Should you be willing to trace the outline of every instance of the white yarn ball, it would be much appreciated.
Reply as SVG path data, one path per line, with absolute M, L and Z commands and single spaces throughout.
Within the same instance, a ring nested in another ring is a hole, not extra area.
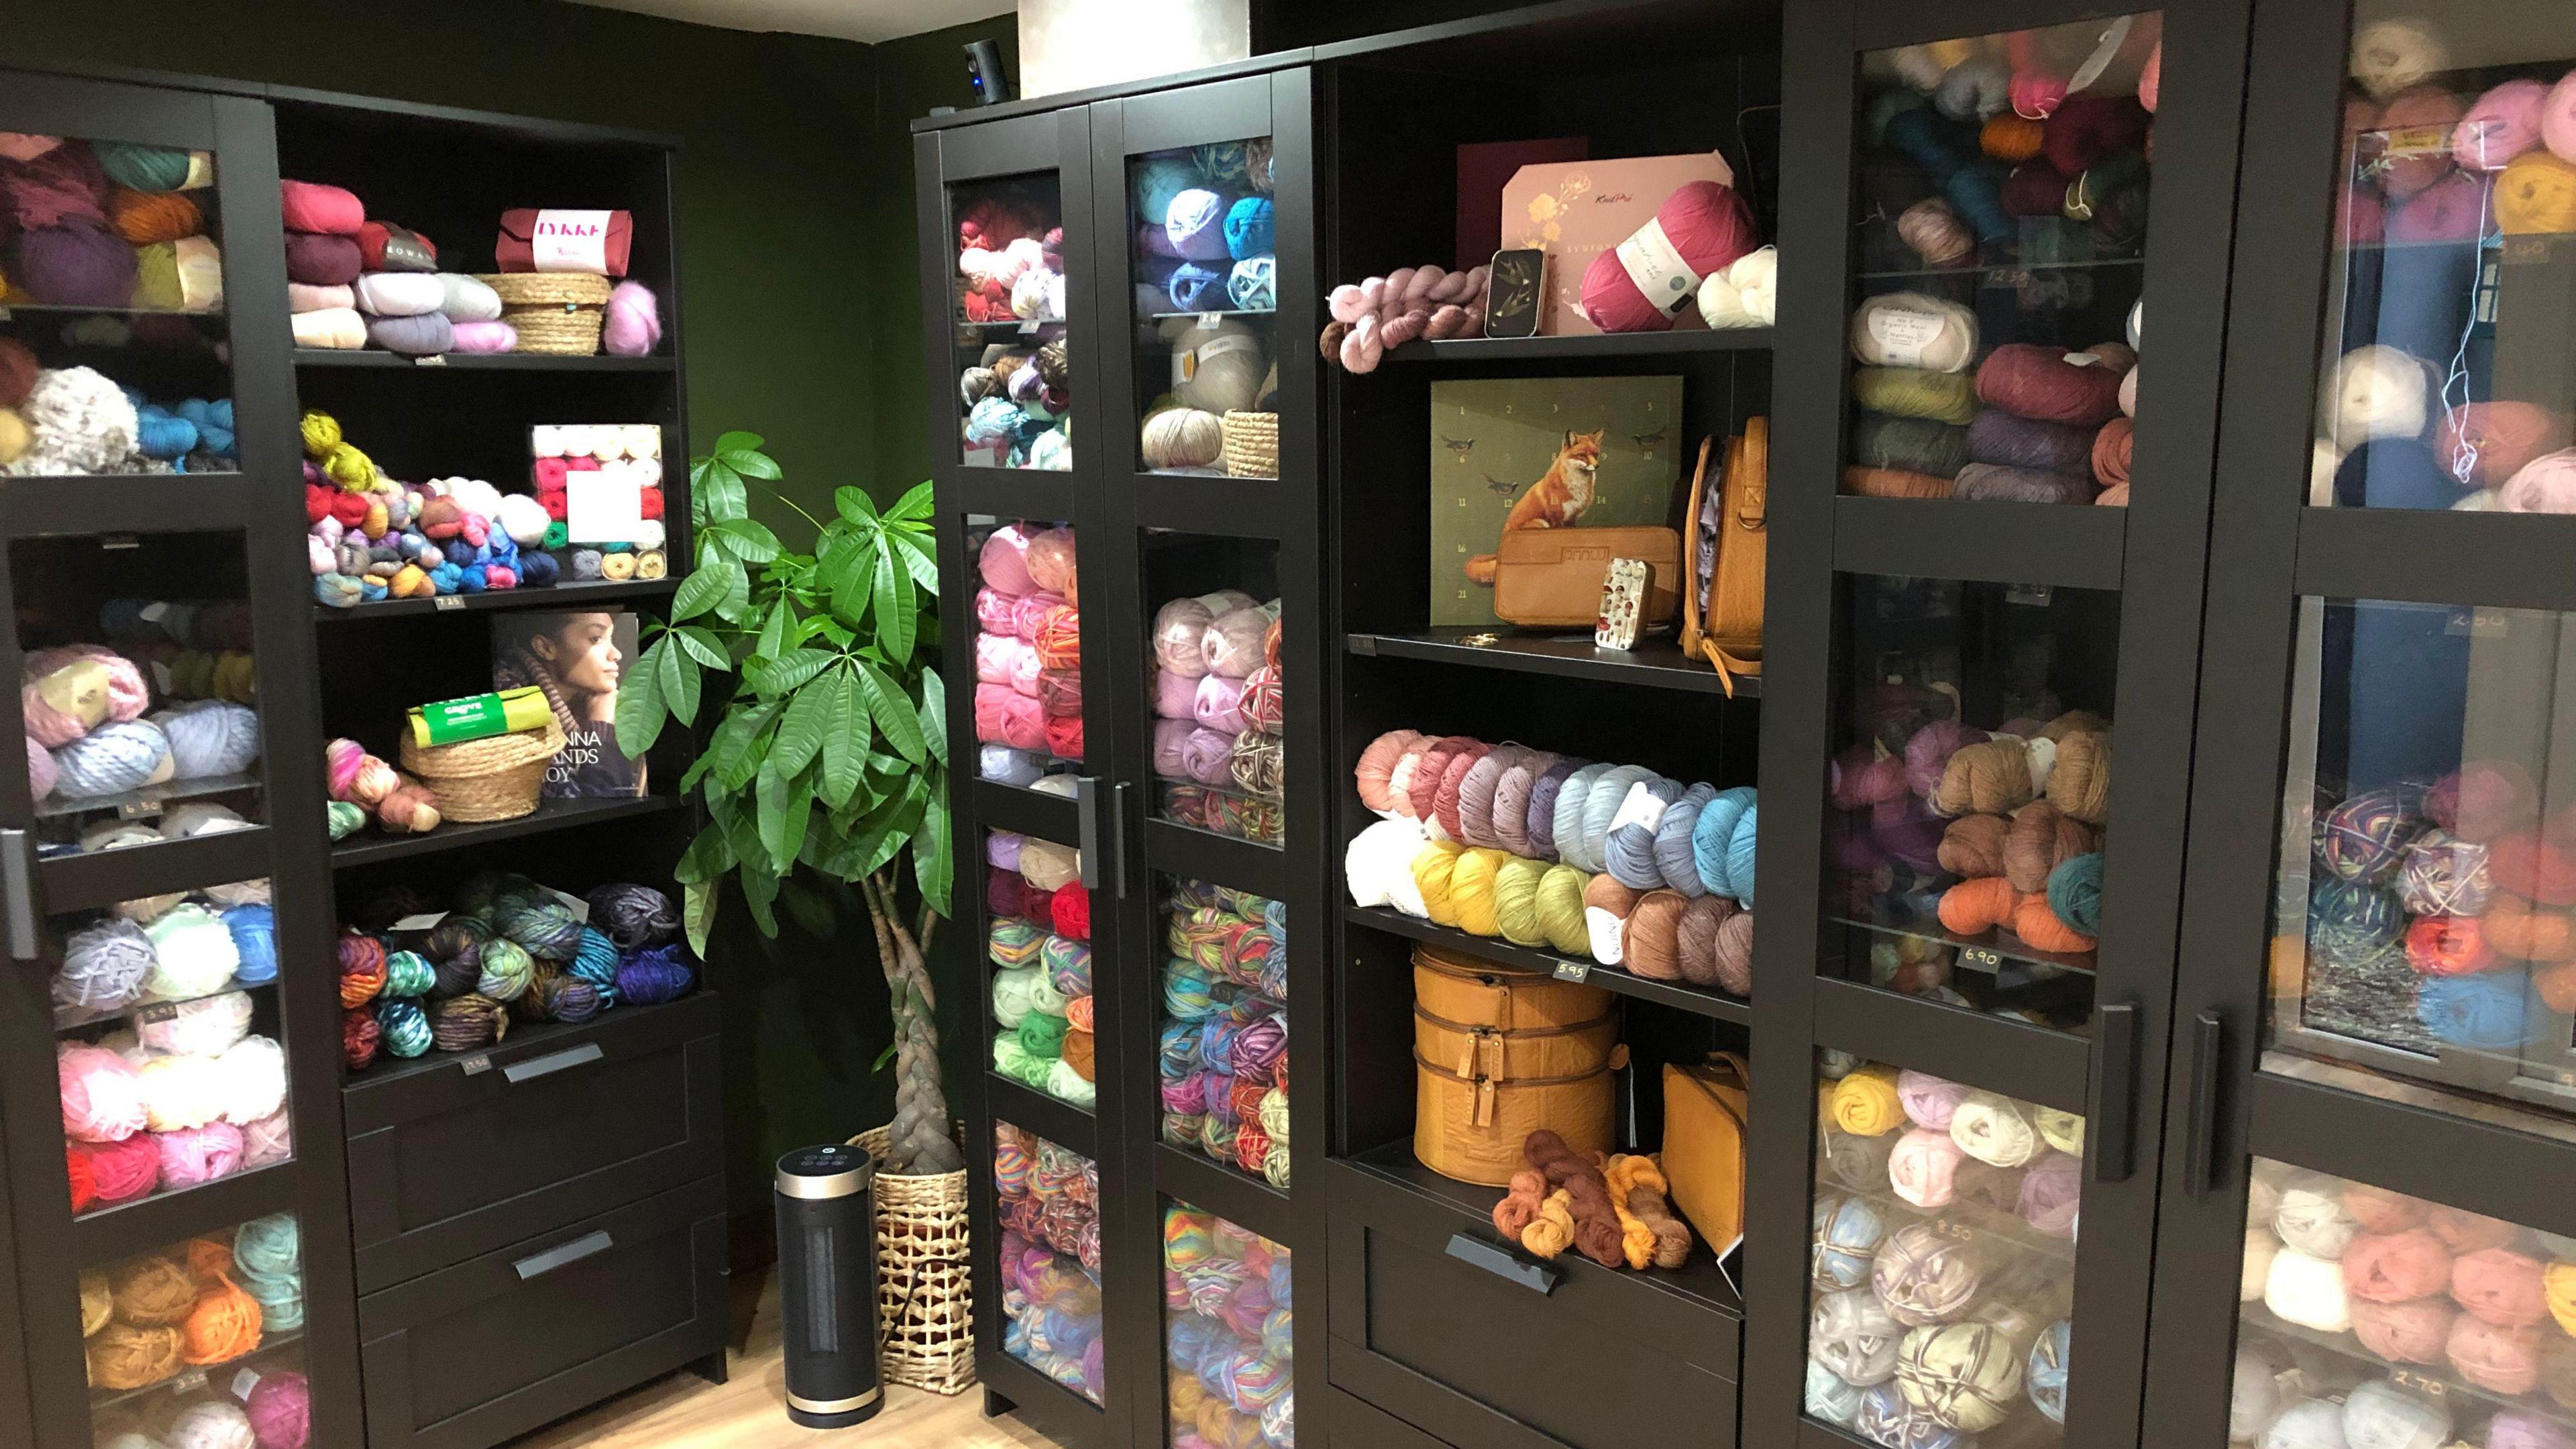
M 2349 55 L 2349 72 L 2373 98 L 2384 101 L 2426 80 L 2431 74 L 2451 68 L 2446 44 L 2424 20 L 2409 17 L 2384 20 L 2364 27 L 2353 35 Z
M 188 1130 L 205 1126 L 222 1115 L 224 1078 L 215 1058 L 188 1055 L 152 1055 L 137 1067 L 144 1095 L 148 1127 L 155 1133 Z
M 2375 438 L 2418 438 L 2424 433 L 2429 417 L 2430 380 L 2426 363 L 2399 349 L 2381 343 L 2355 349 L 2340 360 L 2331 379 L 2323 411 L 2333 421 L 2335 442 L 2347 450 Z
M 530 429 L 530 444 L 532 457 L 563 457 L 563 451 L 561 435 L 563 430 L 560 425 L 533 425 Z
M 165 999 L 184 1000 L 212 994 L 230 981 L 239 964 L 238 946 L 219 916 L 204 906 L 186 902 L 170 908 L 145 925 L 159 961 L 146 982 L 147 990 Z
M 1411 871 L 1411 862 L 1427 840 L 1422 825 L 1406 819 L 1381 819 L 1362 830 L 1345 848 L 1345 880 L 1354 904 L 1364 907 L 1389 906 L 1415 918 L 1427 918 L 1427 910 Z
M 639 550 L 659 549 L 665 547 L 666 531 L 663 520 L 647 519 L 638 524 L 633 541 Z
M 506 534 L 522 547 L 534 547 L 541 543 L 552 521 L 544 506 L 531 496 L 522 494 L 510 494 L 499 498 L 497 519 Z
M 2498 512 L 2507 511 L 2504 506 L 2501 491 L 2496 489 L 2475 489 L 2465 494 L 2451 505 L 2452 511 L 2477 512 Z
M 1023 846 L 1019 872 L 1031 886 L 1041 890 L 1056 890 L 1080 877 L 1080 856 L 1076 849 L 1030 838 Z
M 2340 1333 L 2350 1330 L 2349 1303 L 2340 1263 L 2284 1247 L 2275 1254 L 2267 1273 L 2263 1302 L 2270 1311 L 2288 1322 L 2327 1333 Z
M 1271 364 L 1259 335 L 1236 318 L 1169 318 L 1159 330 L 1175 361 L 1173 396 L 1186 406 L 1214 414 L 1250 409 L 1258 399 Z
M 440 311 L 447 299 L 447 288 L 435 274 L 400 272 L 363 273 L 354 285 L 355 304 L 360 311 L 380 318 L 421 315 Z
M 572 458 L 592 455 L 594 427 L 588 425 L 558 425 L 555 431 L 556 455 Z
M 435 480 L 429 485 L 432 490 L 452 500 L 467 512 L 489 521 L 497 519 L 501 508 L 503 496 L 495 485 L 485 480 L 461 477 Z
M 1095 1082 L 1084 1079 L 1073 1065 L 1059 1057 L 1050 1068 L 1046 1086 L 1049 1094 L 1076 1107 L 1088 1109 L 1096 1105 L 1097 1089 Z
M 286 1062 L 281 1044 L 266 1036 L 249 1036 L 235 1043 L 216 1060 L 218 1075 L 217 1099 L 221 1117 L 241 1127 L 276 1114 L 284 1105 L 287 1086 Z
M 1702 320 L 1712 329 L 1748 328 L 1772 325 L 1776 310 L 1776 248 L 1765 246 L 1710 274 L 1704 281 L 1697 297 Z
M 1015 315 L 1025 320 L 1056 320 L 1048 314 L 1048 297 L 1056 274 L 1041 266 L 1025 272 L 1016 279 L 1011 288 L 1011 306 Z
M 1853 356 L 1864 365 L 1909 368 L 1942 373 L 1957 373 L 1966 370 L 1978 356 L 1979 330 L 1975 314 L 1963 305 L 1920 293 L 1902 292 L 1869 297 L 1853 312 L 1848 339 Z
M 192 1404 L 174 1418 L 164 1436 L 169 1449 L 257 1449 L 257 1436 L 244 1410 L 226 1398 Z
M 626 455 L 635 458 L 659 461 L 662 457 L 661 428 L 656 424 L 630 424 L 621 429 L 621 448 Z
M 89 367 L 41 370 L 18 412 L 31 433 L 27 451 L 0 471 L 19 477 L 116 472 L 134 450 L 140 422 L 133 404 L 113 380 Z
M 435 274 L 443 293 L 439 310 L 453 322 L 498 320 L 502 314 L 502 303 L 495 290 L 472 275 L 442 272 Z
M 168 1449 L 163 1442 L 138 1432 L 126 1431 L 100 1441 L 98 1449 Z
M 139 1040 L 152 1051 L 164 1054 L 218 1057 L 247 1036 L 252 1018 L 253 1005 L 247 992 L 233 991 L 178 1004 L 167 1018 L 143 1022 L 138 1028 Z

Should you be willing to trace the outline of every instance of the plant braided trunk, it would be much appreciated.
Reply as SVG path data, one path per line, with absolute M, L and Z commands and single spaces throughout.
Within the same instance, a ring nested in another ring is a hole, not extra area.
M 890 1012 L 894 1029 L 896 1104 L 884 1170 L 900 1175 L 929 1175 L 963 1170 L 964 1158 L 952 1135 L 952 1122 L 942 1083 L 934 995 L 924 955 L 938 918 L 925 902 L 917 930 L 907 928 L 902 919 L 894 883 L 882 871 L 861 882 L 890 995 Z

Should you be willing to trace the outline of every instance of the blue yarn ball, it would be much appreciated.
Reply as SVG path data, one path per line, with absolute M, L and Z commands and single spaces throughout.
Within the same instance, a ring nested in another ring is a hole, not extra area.
M 239 959 L 235 972 L 236 981 L 245 985 L 261 984 L 275 979 L 278 969 L 275 936 L 276 927 L 272 906 L 254 903 L 231 908 L 222 913 L 223 922 L 233 938 Z
M 208 453 L 220 458 L 237 458 L 238 444 L 234 419 L 234 404 L 229 398 L 211 400 L 191 398 L 182 401 L 174 410 L 176 415 L 194 426 L 199 434 L 199 446 Z
M 66 798 L 114 795 L 169 777 L 172 763 L 169 741 L 159 727 L 145 720 L 109 723 L 52 751 L 58 774 L 56 792 Z
M 2486 1051 L 2503 1051 L 2520 1047 L 2526 1039 L 2526 977 L 2521 971 L 2496 971 L 2425 979 L 2418 988 L 2417 1013 L 2419 1021 L 2439 1039 L 2461 1047 Z
M 1747 910 L 1753 909 L 1755 902 L 1756 846 L 1758 801 L 1748 801 L 1728 838 L 1725 870 L 1732 885 L 1734 898 Z
M 1869 1284 L 1875 1255 L 1888 1230 L 1884 1216 L 1870 1202 L 1860 1197 L 1839 1198 L 1820 1197 L 1813 1211 L 1811 1251 L 1811 1279 L 1818 1289 L 1847 1292 Z
M 2390 944 L 2406 928 L 2407 918 L 2398 896 L 2365 883 L 2329 877 L 2317 881 L 2311 888 L 2308 911 L 2309 940 L 2316 949 L 2332 957 L 2363 958 Z
M 2099 938 L 2100 932 L 2100 899 L 2103 876 L 2103 855 L 2097 851 L 2072 857 L 2060 863 L 2050 874 L 2046 882 L 2046 895 L 2050 910 L 2067 926 L 2087 936 Z
M 678 999 L 689 991 L 694 981 L 693 969 L 683 960 L 678 946 L 670 945 L 634 952 L 623 957 L 618 969 L 615 989 L 619 998 L 632 1004 L 651 1005 Z
M 1174 269 L 1166 284 L 1166 295 L 1173 311 L 1196 312 L 1221 309 L 1229 280 L 1229 273 L 1193 263 L 1183 263 Z
M 456 565 L 442 561 L 428 571 L 435 592 L 440 595 L 455 594 L 461 590 L 462 571 Z
M 1667 808 L 1653 836 L 1653 855 L 1661 883 L 1689 898 L 1707 894 L 1707 886 L 1699 874 L 1693 852 L 1693 835 L 1699 815 L 1717 793 L 1713 784 L 1695 783 Z
M 2060 1318 L 2041 1332 L 2028 1355 L 2025 1378 L 2028 1394 L 2033 1404 L 2052 1422 L 2063 1424 L 2065 1416 L 2071 1334 L 2071 1321 Z
M 488 579 L 484 564 L 474 563 L 459 568 L 458 579 L 458 592 L 464 594 L 480 594 L 488 589 Z
M 1701 808 L 1693 829 L 1691 844 L 1695 867 L 1708 893 L 1738 899 L 1729 864 L 1729 846 L 1739 823 L 1757 796 L 1753 787 L 1740 786 L 1719 792 Z
M 1831 1424 L 1848 1426 L 1857 1412 L 1864 1394 L 1863 1389 L 1846 1381 L 1819 1362 L 1809 1358 L 1806 1365 L 1804 1411 L 1809 1416 Z
M 550 587 L 558 581 L 560 566 L 558 560 L 551 554 L 536 550 L 526 550 L 519 553 L 518 566 L 521 587 Z
M 157 461 L 173 462 L 186 457 L 199 443 L 198 431 L 193 424 L 155 404 L 141 403 L 137 408 L 136 450 Z
M 1603 838 L 1601 853 L 1604 869 L 1622 884 L 1639 891 L 1658 889 L 1665 883 L 1656 850 L 1656 831 L 1633 821 L 1608 830 Z M 1680 799 L 1685 792 L 1678 782 L 1651 776 L 1639 784 L 1668 807 Z M 1622 802 L 1612 802 L 1615 811 Z
M 417 1001 L 405 998 L 381 1000 L 375 1011 L 383 1049 L 395 1057 L 416 1058 L 429 1051 L 433 1038 L 426 1012 Z
M 1224 231 L 1230 256 L 1237 260 L 1273 253 L 1275 249 L 1275 205 L 1269 197 L 1254 195 L 1240 199 L 1229 209 L 1224 222 Z
M 262 740 L 259 716 L 253 708 L 232 702 L 209 700 L 176 705 L 151 717 L 168 743 L 174 779 L 189 780 L 245 773 L 260 756 Z

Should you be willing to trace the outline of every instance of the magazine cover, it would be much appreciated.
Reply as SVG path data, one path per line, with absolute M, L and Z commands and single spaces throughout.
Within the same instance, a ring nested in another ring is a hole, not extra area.
M 632 613 L 606 611 L 504 612 L 494 620 L 493 673 L 496 690 L 534 686 L 542 692 L 567 742 L 548 770 L 540 794 L 548 799 L 638 796 L 647 793 L 646 761 L 629 758 L 619 747 L 614 722 L 623 667 L 638 654 L 638 621 Z
M 1434 382 L 1431 395 L 1430 460 L 1430 624 L 1496 625 L 1492 592 L 1494 555 L 1504 529 L 1670 525 L 1682 461 L 1682 380 L 1677 376 L 1461 380 Z

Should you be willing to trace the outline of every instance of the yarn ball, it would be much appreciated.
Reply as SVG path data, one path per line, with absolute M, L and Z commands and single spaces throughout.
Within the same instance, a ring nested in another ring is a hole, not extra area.
M 2542 1330 L 2537 1328 L 2506 1329 L 2463 1312 L 2453 1320 L 2444 1355 L 2464 1381 L 2493 1393 L 2512 1397 L 2528 1393 L 2539 1384 Z
M 2328 382 L 2322 415 L 2333 420 L 2333 439 L 2348 448 L 2376 438 L 2414 439 L 2423 435 L 2427 425 L 2430 385 L 2426 364 L 2409 354 L 2386 344 L 2368 344 L 2343 356 Z
M 249 706 L 217 700 L 197 700 L 174 705 L 151 717 L 170 748 L 173 778 L 183 780 L 241 774 L 259 757 L 261 738 L 258 713 Z
M 141 422 L 133 403 L 111 379 L 89 367 L 43 369 L 15 414 L 29 430 L 29 447 L 5 470 L 19 477 L 117 472 L 134 448 Z M 111 237 L 107 241 L 131 258 L 132 251 Z
M 1737 191 L 1718 182 L 1703 180 L 1686 183 L 1664 199 L 1652 220 L 1619 247 L 1599 252 L 1586 270 L 1580 289 L 1581 314 L 1606 333 L 1668 330 L 1674 317 L 1694 301 L 1703 278 L 1752 251 L 1758 242 L 1752 210 Z M 1657 291 L 1650 298 L 1639 279 L 1651 280 Z
M 1961 426 L 1969 424 L 1979 411 L 1975 379 L 1966 373 L 1940 373 L 1913 368 L 1862 366 L 1853 372 L 1851 390 L 1854 401 L 1867 410 L 1898 416 L 1929 418 Z
M 247 1036 L 252 1018 L 252 1002 L 246 992 L 233 991 L 175 1004 L 168 1013 L 140 1024 L 136 1031 L 143 1046 L 157 1053 L 216 1057 Z
M 1906 368 L 1946 374 L 1964 372 L 1976 359 L 1980 341 L 1975 313 L 1963 305 L 1916 292 L 1901 292 L 1868 297 L 1854 311 L 1848 330 L 1852 356 L 1864 366 Z
M 67 1042 L 57 1049 L 58 1084 L 64 1132 L 72 1141 L 92 1143 L 121 1142 L 142 1131 L 148 1119 L 144 1087 L 137 1069 L 119 1054 L 96 1047 Z
M 656 293 L 640 282 L 626 279 L 612 290 L 606 306 L 602 338 L 603 349 L 611 356 L 642 357 L 651 355 L 660 342 L 663 330 Z
M 260 1377 L 242 1406 L 261 1449 L 305 1449 L 310 1441 L 310 1387 L 305 1375 L 289 1370 L 283 1370 Z
M 1993 350 L 1976 369 L 1976 395 L 1982 402 L 2021 418 L 2061 423 L 2088 430 L 2098 427 L 2120 412 L 2119 387 L 2128 369 L 2107 364 L 2088 354 L 2070 354 L 2058 348 L 2011 342 Z
M 145 979 L 157 962 L 153 946 L 141 927 L 121 917 L 110 917 L 72 934 L 65 942 L 62 963 L 52 979 L 51 993 L 56 1005 L 74 1010 L 111 1011 L 127 1005 L 141 997 Z
M 2339 1262 L 2315 1257 L 2285 1246 L 2274 1255 L 2267 1270 L 2262 1297 L 2268 1310 L 2290 1323 L 2328 1333 L 2340 1333 L 2349 1329 L 2348 1298 Z
M 2458 166 L 2467 171 L 2496 172 L 2539 146 L 2548 89 L 2541 81 L 2517 78 L 2493 87 L 2472 104 L 2451 134 L 2451 155 Z
M 2457 405 L 2443 415 L 2436 432 L 2434 454 L 2445 471 L 2461 487 L 2499 488 L 2540 456 L 2567 448 L 2576 438 L 2566 414 L 2526 402 L 2501 400 Z
M 1217 461 L 1222 452 L 1223 428 L 1221 419 L 1212 412 L 1176 405 L 1150 412 L 1143 421 L 1141 438 L 1142 456 L 1148 467 L 1159 470 L 1181 470 L 1205 467 Z
M 2437 1449 L 2449 1440 L 2453 1420 L 2449 1411 L 2438 1403 L 2408 1392 L 2385 1380 L 2371 1380 L 2355 1386 L 2344 1398 L 2342 1430 L 2347 1449 Z
M 2521 1046 L 2526 1038 L 2525 984 L 2519 973 L 2484 973 L 2435 978 L 2424 981 L 2417 996 L 2417 1019 L 2442 1042 L 2482 1051 L 2507 1051 Z
M 138 250 L 106 226 L 102 219 L 68 218 L 57 224 L 32 227 L 20 234 L 15 244 L 12 277 L 36 301 L 54 306 L 122 309 L 133 299 L 138 271 Z
M 620 999 L 638 1005 L 652 1005 L 678 999 L 690 990 L 695 980 L 694 972 L 676 945 L 667 945 L 632 952 L 622 957 L 617 973 L 616 986 Z

